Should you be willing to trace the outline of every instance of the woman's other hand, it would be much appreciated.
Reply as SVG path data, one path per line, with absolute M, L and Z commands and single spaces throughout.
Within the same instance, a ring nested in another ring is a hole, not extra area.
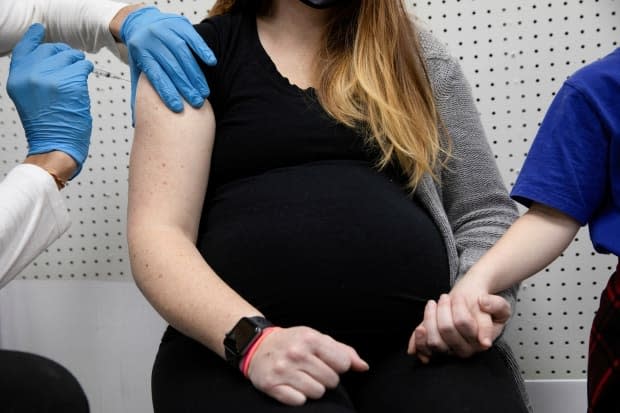
M 288 405 L 303 405 L 307 399 L 320 399 L 327 389 L 335 388 L 338 384 L 340 379 L 339 375 L 350 370 L 362 372 L 368 370 L 369 366 L 357 353 L 352 347 L 339 342 L 328 336 L 308 327 L 280 328 L 265 338 L 256 351 L 251 361 L 248 371 L 248 376 L 255 387 L 281 402 Z
M 428 362 L 434 353 L 440 352 L 453 354 L 460 357 L 468 357 L 478 352 L 488 349 L 496 338 L 500 335 L 511 314 L 510 304 L 501 296 L 488 294 L 485 290 L 477 287 L 471 283 L 461 280 L 449 294 L 442 295 L 437 303 L 429 301 L 425 309 L 424 320 L 414 331 L 409 342 L 408 353 L 414 354 L 424 363 Z

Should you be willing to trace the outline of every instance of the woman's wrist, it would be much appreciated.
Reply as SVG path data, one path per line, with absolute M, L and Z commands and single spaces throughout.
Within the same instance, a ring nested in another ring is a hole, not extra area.
M 279 328 L 279 327 L 272 326 L 265 328 L 260 336 L 248 349 L 246 353 L 242 359 L 241 359 L 239 367 L 243 375 L 247 378 L 249 374 L 249 368 L 253 358 L 260 345 L 267 336 Z
M 59 190 L 63 188 L 68 180 L 73 176 L 77 168 L 77 164 L 71 156 L 61 151 L 53 151 L 51 152 L 28 156 L 23 163 L 37 166 L 48 172 L 54 180 Z

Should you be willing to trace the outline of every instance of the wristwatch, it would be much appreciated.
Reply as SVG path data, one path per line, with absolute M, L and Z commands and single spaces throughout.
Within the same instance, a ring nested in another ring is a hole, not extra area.
M 273 326 L 273 324 L 263 317 L 258 316 L 252 317 L 242 317 L 237 323 L 226 335 L 224 340 L 225 356 L 227 362 L 237 369 L 240 368 L 239 364 L 249 349 L 259 338 L 266 328 Z

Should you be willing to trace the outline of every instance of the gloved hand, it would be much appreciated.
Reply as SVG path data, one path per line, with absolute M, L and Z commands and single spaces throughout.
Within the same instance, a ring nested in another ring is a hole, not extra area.
M 168 108 L 175 112 L 182 112 L 183 103 L 177 89 L 190 104 L 197 108 L 201 107 L 210 91 L 203 73 L 191 52 L 190 48 L 208 65 L 216 65 L 216 58 L 186 18 L 179 15 L 161 13 L 156 7 L 143 7 L 129 14 L 123 22 L 120 33 L 121 39 L 128 49 L 131 74 L 131 107 L 133 112 L 137 82 L 140 71 L 145 74 Z
M 14 103 L 21 119 L 29 146 L 28 156 L 59 150 L 71 156 L 77 162 L 77 169 L 71 179 L 79 173 L 88 153 L 92 124 L 87 83 L 88 76 L 93 69 L 93 64 L 87 60 L 82 52 L 72 49 L 67 45 L 59 43 L 42 43 L 45 35 L 45 28 L 39 24 L 33 24 L 13 50 L 6 90 Z

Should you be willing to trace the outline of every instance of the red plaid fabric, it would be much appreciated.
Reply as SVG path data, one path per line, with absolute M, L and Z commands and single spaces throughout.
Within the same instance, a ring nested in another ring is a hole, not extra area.
M 601 294 L 600 305 L 593 322 L 589 344 L 588 379 L 588 413 L 607 413 L 620 412 L 620 261 L 615 273 L 611 277 L 605 289 Z

